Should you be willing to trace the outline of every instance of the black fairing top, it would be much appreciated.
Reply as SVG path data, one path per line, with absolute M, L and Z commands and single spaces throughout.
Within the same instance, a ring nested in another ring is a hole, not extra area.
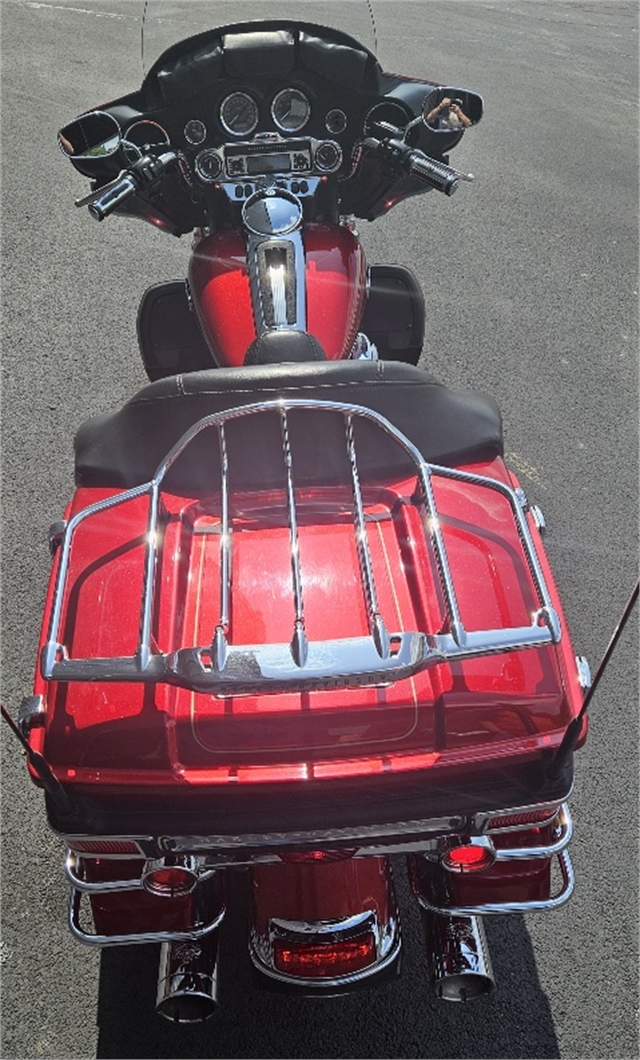
M 356 40 L 343 32 L 311 23 L 292 23 L 286 20 L 269 20 L 259 23 L 239 23 L 211 30 L 175 44 L 164 52 L 154 64 L 142 85 L 142 92 L 158 90 L 166 105 L 190 97 L 210 87 L 219 78 L 287 77 L 298 64 L 345 89 L 367 88 L 373 92 L 378 91 L 382 72 L 375 56 Z

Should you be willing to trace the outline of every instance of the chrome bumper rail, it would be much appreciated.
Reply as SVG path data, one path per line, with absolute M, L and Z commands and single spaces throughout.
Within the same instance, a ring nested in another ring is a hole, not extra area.
M 471 916 L 500 915 L 510 913 L 524 913 L 553 910 L 565 904 L 572 896 L 575 885 L 575 878 L 568 850 L 564 849 L 557 857 L 562 877 L 562 886 L 559 892 L 548 899 L 508 902 L 489 903 L 464 906 L 439 906 L 430 902 L 419 889 L 413 873 L 411 882 L 414 895 L 422 908 L 432 913 L 445 916 Z
M 564 803 L 559 810 L 557 819 L 559 832 L 558 838 L 551 844 L 540 846 L 530 846 L 519 848 L 495 848 L 495 855 L 496 861 L 524 860 L 557 856 L 566 848 L 572 839 L 573 827 L 568 805 Z M 492 832 L 486 832 L 487 838 L 492 839 Z
M 168 453 L 149 482 L 90 505 L 72 517 L 64 529 L 47 639 L 40 656 L 42 677 L 55 681 L 167 682 L 210 694 L 263 693 L 399 681 L 437 663 L 554 644 L 561 639 L 560 621 L 551 600 L 526 517 L 526 502 L 512 488 L 497 480 L 426 462 L 414 445 L 382 415 L 361 406 L 343 403 L 290 399 L 258 403 L 207 416 L 192 426 Z M 231 457 L 224 425 L 237 418 L 265 414 L 279 416 L 289 533 L 292 590 L 291 639 L 287 644 L 232 645 L 231 568 L 232 559 L 229 472 Z M 346 458 L 351 480 L 352 510 L 362 590 L 369 624 L 369 636 L 310 642 L 305 629 L 304 580 L 300 562 L 294 452 L 290 443 L 289 415 L 302 408 L 340 415 L 344 419 Z M 159 520 L 162 479 L 195 436 L 209 427 L 217 430 L 220 465 L 220 574 L 218 617 L 207 644 L 165 653 L 153 644 L 154 582 L 161 537 Z M 354 421 L 359 418 L 371 422 L 392 439 L 414 465 L 417 489 L 407 502 L 419 508 L 427 546 L 433 550 L 444 600 L 446 634 L 423 630 L 389 632 L 379 607 L 354 435 Z M 86 519 L 144 495 L 149 498 L 138 648 L 132 657 L 72 659 L 60 639 L 72 543 L 76 530 Z M 434 476 L 489 489 L 508 500 L 538 604 L 530 625 L 468 632 L 463 625 L 433 489 Z
M 132 890 L 139 890 L 142 886 L 142 878 L 132 878 L 115 881 L 85 881 L 78 874 L 79 863 L 83 858 L 72 851 L 68 850 L 64 868 L 67 878 L 73 888 L 80 892 L 93 893 L 118 892 Z M 86 860 L 95 860 L 95 855 L 93 858 L 85 856 Z
M 83 892 L 71 886 L 70 893 L 68 915 L 68 921 L 69 929 L 76 939 L 85 944 L 102 947 L 121 945 L 159 943 L 197 940 L 207 935 L 220 926 L 226 911 L 224 905 L 210 921 L 200 924 L 192 929 L 184 931 L 163 931 L 115 935 L 101 935 L 85 931 L 80 924 L 81 904 Z

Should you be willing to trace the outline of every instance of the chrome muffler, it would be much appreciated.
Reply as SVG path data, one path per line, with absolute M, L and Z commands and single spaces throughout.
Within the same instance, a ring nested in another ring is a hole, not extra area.
M 196 940 L 165 942 L 161 946 L 156 1007 L 157 1013 L 175 1023 L 193 1023 L 205 1021 L 214 1013 L 217 1003 L 217 994 L 219 930 L 217 929 Z
M 474 916 L 453 916 L 441 915 L 422 910 L 432 983 L 438 997 L 444 1000 L 462 1002 L 486 995 L 492 990 L 495 984 L 484 926 L 481 918 Z

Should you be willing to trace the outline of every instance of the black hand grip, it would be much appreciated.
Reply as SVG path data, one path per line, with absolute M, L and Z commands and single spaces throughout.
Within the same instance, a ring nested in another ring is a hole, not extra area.
M 122 203 L 138 191 L 138 182 L 129 173 L 110 185 L 105 193 L 88 204 L 89 213 L 98 221 L 102 221 Z
M 435 161 L 420 153 L 412 152 L 409 167 L 409 173 L 448 196 L 452 195 L 458 188 L 460 181 L 458 176 L 444 164 Z

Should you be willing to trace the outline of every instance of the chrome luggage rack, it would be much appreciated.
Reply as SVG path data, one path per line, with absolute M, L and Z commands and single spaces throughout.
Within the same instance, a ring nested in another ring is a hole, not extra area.
M 395 682 L 442 662 L 559 643 L 561 635 L 560 621 L 549 594 L 526 519 L 526 500 L 501 481 L 426 462 L 416 447 L 380 413 L 355 404 L 287 398 L 242 406 L 204 417 L 187 430 L 161 462 L 150 481 L 93 504 L 76 513 L 60 530 L 60 556 L 47 639 L 41 653 L 41 672 L 46 680 L 68 682 L 165 682 L 205 693 L 228 695 L 306 690 Z M 230 641 L 231 561 L 229 458 L 225 425 L 233 419 L 267 413 L 276 414 L 280 420 L 289 534 L 293 604 L 292 638 L 288 644 L 233 645 Z M 311 642 L 306 633 L 294 476 L 294 457 L 290 440 L 289 412 L 299 409 L 311 409 L 343 416 L 353 499 L 353 517 L 361 579 L 370 635 Z M 161 485 L 169 469 L 198 434 L 209 427 L 217 430 L 220 461 L 220 564 L 219 615 L 210 643 L 165 653 L 152 647 L 155 572 L 158 558 Z M 367 538 L 364 504 L 354 437 L 354 421 L 359 418 L 370 421 L 388 435 L 407 453 L 416 469 L 417 489 L 411 501 L 419 506 L 426 540 L 434 552 L 447 617 L 446 632 L 411 631 L 389 632 L 379 609 L 371 554 Z M 105 658 L 71 658 L 59 638 L 73 538 L 77 527 L 92 516 L 146 494 L 149 500 L 138 644 L 135 655 Z M 509 502 L 539 604 L 530 625 L 468 632 L 462 623 L 432 486 L 434 475 L 498 491 Z

